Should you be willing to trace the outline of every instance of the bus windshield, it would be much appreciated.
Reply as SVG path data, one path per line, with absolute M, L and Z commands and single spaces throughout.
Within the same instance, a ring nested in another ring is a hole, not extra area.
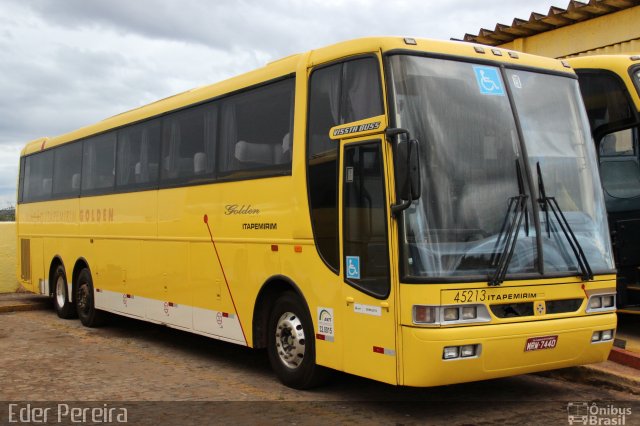
M 573 231 L 593 271 L 612 271 L 613 265 L 603 200 L 586 115 L 581 105 L 576 79 L 519 70 L 501 71 L 497 66 L 397 54 L 389 59 L 396 127 L 406 128 L 420 143 L 422 190 L 421 198 L 403 213 L 401 238 L 403 268 L 407 277 L 414 279 L 426 278 L 491 276 L 495 271 L 500 257 L 506 249 L 506 230 L 515 223 L 513 247 L 505 272 L 511 274 L 576 275 L 579 263 L 569 242 L 569 233 Z M 551 214 L 547 202 L 541 202 L 539 188 L 543 183 L 547 197 L 553 197 L 561 211 L 558 217 Z M 559 216 L 565 216 L 570 231 L 562 231 Z M 518 135 L 516 116 L 519 121 L 523 140 Z M 513 105 L 509 98 L 509 91 L 513 94 Z

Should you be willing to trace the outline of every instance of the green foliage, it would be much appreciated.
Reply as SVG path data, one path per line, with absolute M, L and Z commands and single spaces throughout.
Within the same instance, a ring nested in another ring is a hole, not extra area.
M 15 207 L 13 206 L 8 206 L 10 207 L 0 208 L 0 222 L 13 221 L 15 221 Z

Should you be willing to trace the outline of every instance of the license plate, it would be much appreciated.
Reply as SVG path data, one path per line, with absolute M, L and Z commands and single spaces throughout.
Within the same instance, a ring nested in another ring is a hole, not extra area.
M 555 348 L 557 344 L 558 336 L 557 335 L 553 336 L 548 336 L 529 338 L 526 343 L 525 347 L 525 351 L 531 351 L 545 349 L 551 349 Z

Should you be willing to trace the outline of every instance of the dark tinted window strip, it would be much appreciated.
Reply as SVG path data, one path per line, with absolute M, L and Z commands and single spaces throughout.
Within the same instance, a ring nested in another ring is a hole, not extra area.
M 161 182 L 159 176 L 155 181 L 138 184 L 117 185 L 114 178 L 114 185 L 108 188 L 88 189 L 81 190 L 78 194 L 63 193 L 54 195 L 51 190 L 49 196 L 24 197 L 25 165 L 28 159 L 51 151 L 55 152 L 73 144 L 84 144 L 84 141 L 98 137 L 113 134 L 117 141 L 118 132 L 128 130 L 137 125 L 158 123 L 160 126 L 169 117 L 180 112 L 191 109 L 209 107 L 220 100 L 262 88 L 282 81 L 291 80 L 291 97 L 290 116 L 288 120 L 290 124 L 291 149 L 293 149 L 293 113 L 295 105 L 295 73 L 236 91 L 198 103 L 190 105 L 149 118 L 121 126 L 77 140 L 43 150 L 21 157 L 20 178 L 18 200 L 18 204 L 103 195 L 153 190 L 161 188 L 170 188 L 256 179 L 291 175 L 292 165 L 292 159 L 285 163 L 266 167 L 259 167 L 242 170 L 235 170 L 228 173 L 210 176 L 198 176 L 196 180 L 192 175 L 186 179 L 174 179 Z M 115 163 L 117 168 L 118 160 L 116 156 Z

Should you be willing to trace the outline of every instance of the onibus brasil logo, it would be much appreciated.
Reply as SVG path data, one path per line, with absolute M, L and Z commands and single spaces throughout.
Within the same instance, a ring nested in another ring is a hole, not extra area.
M 587 402 L 569 402 L 567 405 L 568 424 L 573 425 L 627 425 L 627 418 L 631 416 L 632 412 L 631 408 L 627 407 L 622 407 L 609 403 L 599 403 L 593 402 L 590 404 Z

